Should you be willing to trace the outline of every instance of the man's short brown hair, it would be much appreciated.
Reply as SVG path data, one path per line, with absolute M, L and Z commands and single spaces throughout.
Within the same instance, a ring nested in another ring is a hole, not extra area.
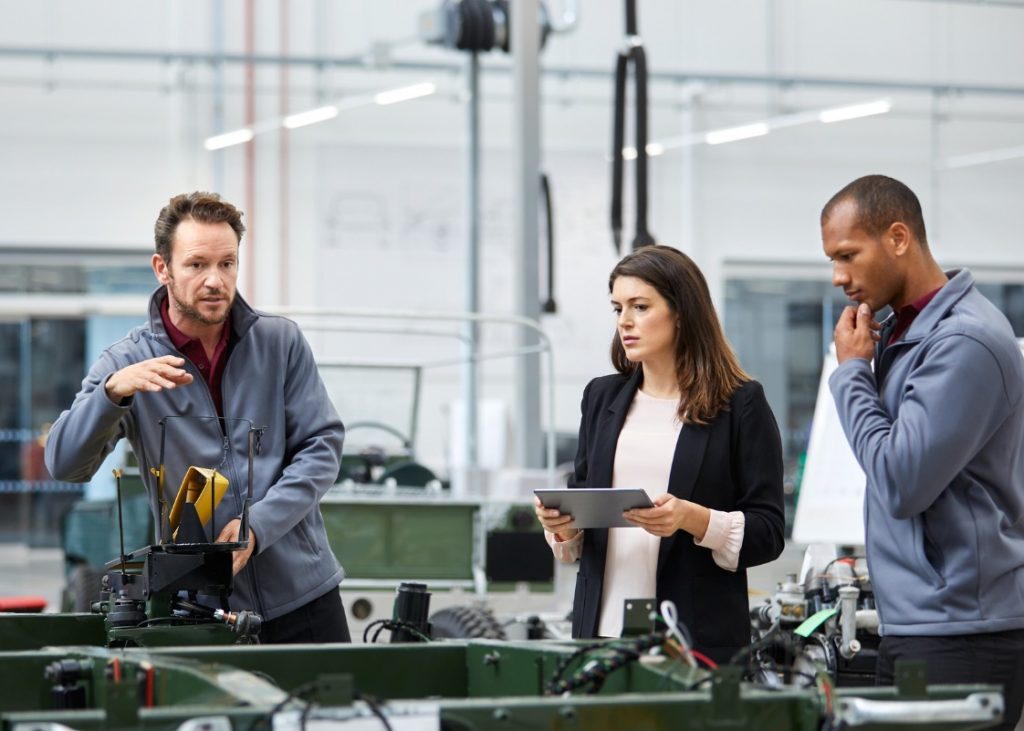
M 233 205 L 224 201 L 215 193 L 197 191 L 186 194 L 182 194 L 172 197 L 167 205 L 160 211 L 154 227 L 156 253 L 166 262 L 170 264 L 173 238 L 178 225 L 187 218 L 202 223 L 228 223 L 234 231 L 240 244 L 245 227 L 241 220 L 243 214 Z

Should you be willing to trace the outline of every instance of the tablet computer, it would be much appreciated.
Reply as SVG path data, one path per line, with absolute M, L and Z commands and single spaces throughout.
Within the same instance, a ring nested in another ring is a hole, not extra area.
M 535 489 L 535 493 L 545 507 L 558 509 L 562 514 L 572 515 L 574 526 L 578 529 L 616 527 L 636 527 L 623 518 L 622 513 L 629 509 L 655 507 L 648 494 L 642 489 L 636 488 L 564 488 L 562 489 Z

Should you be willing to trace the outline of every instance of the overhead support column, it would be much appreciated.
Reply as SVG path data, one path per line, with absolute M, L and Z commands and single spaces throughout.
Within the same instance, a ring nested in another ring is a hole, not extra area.
M 515 253 L 516 312 L 535 321 L 540 319 L 538 221 L 538 197 L 540 169 L 539 62 L 540 44 L 539 9 L 537 0 L 518 0 L 509 4 L 511 41 L 513 61 L 513 155 L 515 175 L 513 229 Z M 518 458 L 520 466 L 530 468 L 541 467 L 543 438 L 541 426 L 540 381 L 540 355 L 530 354 L 517 360 L 515 384 L 515 416 Z M 523 347 L 537 346 L 537 336 L 526 328 L 519 328 L 518 344 Z
M 480 245 L 480 152 L 481 141 L 479 118 L 479 59 L 477 51 L 470 51 L 466 69 L 467 121 L 469 142 L 466 157 L 466 311 L 476 314 L 480 311 L 479 293 Z M 479 325 L 474 321 L 468 320 L 464 326 L 464 352 L 466 359 L 463 369 L 463 397 L 465 413 L 465 464 L 471 471 L 478 466 L 478 366 L 476 360 L 478 349 Z

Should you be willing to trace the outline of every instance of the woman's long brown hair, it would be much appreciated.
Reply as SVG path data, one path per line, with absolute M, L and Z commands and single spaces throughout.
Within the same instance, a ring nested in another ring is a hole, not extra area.
M 653 245 L 641 248 L 624 257 L 611 272 L 609 279 L 609 293 L 617 278 L 624 276 L 636 277 L 655 288 L 667 302 L 679 321 L 675 351 L 676 374 L 680 391 L 679 418 L 685 423 L 705 424 L 728 406 L 729 399 L 740 386 L 751 379 L 741 367 L 721 328 L 705 278 L 693 260 L 678 250 L 668 246 Z M 627 358 L 617 331 L 611 344 L 611 361 L 616 370 L 624 374 L 632 374 L 640 366 Z

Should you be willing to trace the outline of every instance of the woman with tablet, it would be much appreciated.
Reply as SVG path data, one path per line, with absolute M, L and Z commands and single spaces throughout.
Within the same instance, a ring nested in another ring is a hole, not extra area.
M 624 257 L 610 273 L 609 287 L 616 326 L 610 356 L 617 373 L 592 380 L 584 389 L 578 451 L 570 488 L 642 488 L 650 495 L 655 507 L 628 510 L 623 514 L 630 527 L 576 529 L 569 515 L 535 502 L 537 515 L 558 561 L 579 563 L 572 618 L 573 637 L 620 637 L 625 599 L 652 598 L 674 602 L 681 622 L 690 630 L 695 648 L 721 663 L 750 642 L 746 568 L 775 560 L 784 546 L 782 440 L 761 386 L 742 370 L 723 333 L 704 277 L 690 257 L 668 246 L 646 246 Z

